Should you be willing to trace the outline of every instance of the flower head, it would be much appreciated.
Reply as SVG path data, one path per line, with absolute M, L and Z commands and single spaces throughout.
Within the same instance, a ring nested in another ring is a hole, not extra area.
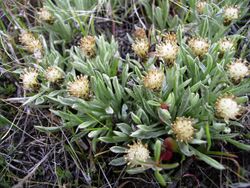
M 47 71 L 46 69 L 45 77 L 49 82 L 53 83 L 57 82 L 63 78 L 63 74 L 61 70 L 60 71 L 58 67 L 48 67 Z
M 164 60 L 168 65 L 172 65 L 174 63 L 177 56 L 179 47 L 178 46 L 175 42 L 170 41 L 166 41 L 157 45 L 156 46 L 156 55 Z
M 74 81 L 69 83 L 68 86 L 68 90 L 70 95 L 76 97 L 87 99 L 89 96 L 90 87 L 89 85 L 89 81 L 87 77 L 88 76 L 84 76 L 80 75 L 82 76 L 77 76 L 77 79 Z
M 156 69 L 151 69 L 153 70 L 150 70 L 144 78 L 143 83 L 144 81 L 144 86 L 149 89 L 154 90 L 160 90 L 162 86 L 164 78 L 164 72 L 160 70 Z
M 24 69 L 24 71 L 21 76 L 22 81 L 23 85 L 23 88 L 26 90 L 33 90 L 37 88 L 39 84 L 38 81 L 38 73 L 35 69 L 31 68 L 27 69 Z
M 134 142 L 133 145 L 128 145 L 129 147 L 130 148 L 126 150 L 127 154 L 125 157 L 125 159 L 128 163 L 128 165 L 135 166 L 139 165 L 144 166 L 139 162 L 145 162 L 150 158 L 149 151 L 147 147 L 147 145 L 143 145 L 141 142 L 141 141 L 136 142 L 138 143 Z
M 188 44 L 190 47 L 193 53 L 197 56 L 201 57 L 205 55 L 208 51 L 210 46 L 209 42 L 205 39 L 201 38 L 191 38 L 188 43 Z
M 83 37 L 80 42 L 80 47 L 82 51 L 85 55 L 85 56 L 90 58 L 95 56 L 96 52 L 96 41 L 95 37 L 89 35 L 84 37 Z
M 41 44 L 40 40 L 36 39 L 35 36 L 31 33 L 25 31 L 23 32 L 22 32 L 19 38 L 19 40 L 24 46 L 27 51 L 34 54 L 37 59 L 40 59 L 42 54 L 42 48 L 43 50 L 42 43 Z
M 236 115 L 237 116 L 241 114 L 241 106 L 237 104 L 237 103 L 234 96 L 223 96 L 218 98 L 215 104 L 215 109 L 218 117 L 222 118 L 226 121 L 228 121 L 230 119 L 236 119 Z
M 208 3 L 204 1 L 200 1 L 196 3 L 196 9 L 199 14 L 202 14 L 204 11 L 207 4 Z
M 164 34 L 163 35 L 163 41 L 172 43 L 176 43 L 177 45 L 177 38 L 176 33 L 172 32 Z
M 232 63 L 229 65 L 228 66 L 228 72 L 229 76 L 233 81 L 238 82 L 242 80 L 242 79 L 250 74 L 249 66 L 247 66 L 247 61 L 245 61 L 241 59 L 238 59 L 236 60 Z
M 135 39 L 147 39 L 147 37 L 145 29 L 141 28 L 137 28 L 134 32 L 133 35 Z
M 172 130 L 176 137 L 177 141 L 184 142 L 192 141 L 195 130 L 193 126 L 193 120 L 189 118 L 183 117 L 177 117 L 175 121 L 173 122 L 172 126 Z
M 135 39 L 134 43 L 132 44 L 132 48 L 135 53 L 138 57 L 143 58 L 147 57 L 149 49 L 149 43 L 147 39 L 146 38 L 144 39 Z
M 228 6 L 230 7 L 226 7 L 224 10 L 223 18 L 224 16 L 224 22 L 227 26 L 229 24 L 234 20 L 235 20 L 239 18 L 239 8 L 235 6 Z
M 227 51 L 231 51 L 235 49 L 235 47 L 234 43 L 231 39 L 227 38 L 224 38 L 220 40 L 219 43 L 219 51 L 223 54 L 227 52 Z
M 41 8 L 38 13 L 38 19 L 44 21 L 48 22 L 52 22 L 53 21 L 53 17 L 51 13 L 45 8 Z

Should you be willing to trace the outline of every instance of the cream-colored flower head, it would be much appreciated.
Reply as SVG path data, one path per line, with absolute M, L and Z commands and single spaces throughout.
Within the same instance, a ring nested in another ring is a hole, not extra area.
M 193 120 L 189 118 L 183 117 L 177 117 L 175 121 L 173 122 L 172 126 L 172 130 L 175 135 L 177 141 L 182 142 L 188 143 L 187 142 L 192 140 L 195 130 L 193 126 Z
M 208 3 L 204 1 L 200 1 L 196 3 L 196 9 L 199 14 L 202 14 L 204 11 L 207 4 Z
M 45 8 L 41 8 L 37 14 L 38 14 L 38 19 L 42 21 L 48 22 L 52 22 L 53 20 L 53 15 Z
M 249 66 L 247 65 L 247 61 L 240 59 L 236 59 L 234 62 L 228 65 L 228 69 L 227 71 L 229 75 L 229 76 L 233 81 L 237 83 L 241 81 L 242 79 L 250 74 Z
M 70 95 L 76 97 L 86 99 L 88 99 L 90 90 L 89 80 L 88 80 L 87 76 L 84 76 L 80 75 L 82 76 L 77 76 L 77 79 L 74 81 L 69 83 L 68 86 L 68 90 Z
M 34 35 L 31 33 L 24 31 L 20 34 L 19 39 L 19 40 L 24 46 L 27 51 L 34 54 L 38 58 L 40 58 L 43 49 L 42 44 L 40 41 L 41 40 L 36 39 Z
M 224 22 L 225 24 L 229 24 L 234 20 L 238 19 L 239 17 L 239 10 L 240 12 L 239 8 L 236 7 L 238 6 L 227 6 L 229 7 L 225 7 L 223 16 L 224 18 Z
M 95 37 L 89 35 L 84 37 L 83 37 L 80 42 L 80 47 L 85 56 L 90 58 L 95 56 L 96 54 L 96 41 Z
M 162 86 L 164 78 L 164 72 L 161 70 L 156 69 L 153 69 L 149 70 L 147 74 L 144 78 L 143 80 L 144 84 L 145 87 L 149 89 L 158 91 L 159 90 L 163 87 Z
M 169 65 L 173 65 L 175 62 L 178 52 L 179 48 L 177 44 L 174 42 L 170 41 L 166 41 L 156 45 L 156 56 L 160 57 L 161 58 L 165 61 L 165 63 Z
M 243 108 L 239 105 L 237 103 L 234 96 L 226 95 L 228 96 L 219 97 L 216 102 L 215 105 L 216 115 L 221 118 L 222 118 L 226 121 L 228 121 L 230 119 L 236 119 L 237 116 L 241 114 L 241 109 Z
M 133 167 L 133 166 L 137 166 L 139 165 L 143 166 L 144 165 L 139 162 L 145 162 L 149 159 L 150 159 L 149 151 L 147 147 L 148 147 L 147 145 L 143 145 L 140 140 L 136 142 L 138 143 L 134 142 L 133 145 L 128 145 L 129 147 L 130 148 L 126 150 L 127 154 L 125 157 L 124 157 L 127 162 L 127 164 Z
M 63 78 L 63 74 L 61 70 L 57 67 L 48 67 L 48 68 L 45 73 L 45 77 L 49 82 L 54 83 L 59 81 Z
M 191 38 L 188 42 L 188 44 L 192 51 L 195 55 L 201 57 L 203 56 L 208 52 L 210 45 L 207 39 L 201 38 Z
M 141 28 L 136 28 L 134 32 L 133 33 L 134 38 L 137 39 L 147 39 L 147 37 L 145 29 Z
M 148 54 L 149 48 L 149 43 L 147 38 L 143 39 L 135 39 L 135 40 L 132 45 L 132 48 L 136 55 L 141 58 L 146 58 Z
M 37 88 L 39 84 L 38 79 L 38 73 L 35 69 L 31 68 L 27 68 L 29 69 L 24 69 L 24 70 L 21 76 L 22 81 L 23 85 L 23 88 L 26 90 L 31 90 L 31 91 L 36 89 Z
M 226 38 L 224 38 L 219 41 L 219 51 L 223 54 L 227 52 L 228 50 L 229 52 L 235 49 L 235 45 L 232 39 L 231 39 L 224 37 Z

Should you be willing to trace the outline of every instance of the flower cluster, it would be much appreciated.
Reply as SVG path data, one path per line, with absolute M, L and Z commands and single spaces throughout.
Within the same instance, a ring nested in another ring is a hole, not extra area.
M 241 106 L 237 104 L 236 99 L 235 101 L 235 96 L 231 95 L 226 95 L 228 96 L 219 97 L 216 102 L 215 105 L 215 109 L 218 117 L 222 118 L 226 121 L 229 121 L 229 119 L 234 119 L 241 114 Z
M 145 87 L 152 90 L 160 90 L 162 88 L 164 77 L 164 72 L 161 70 L 155 69 L 151 69 L 153 70 L 149 70 L 147 74 L 144 78 L 143 80 L 144 84 Z
M 247 61 L 240 59 L 236 59 L 234 62 L 229 65 L 228 66 L 228 72 L 229 76 L 233 81 L 237 83 L 241 81 L 242 79 L 250 74 L 249 66 L 247 65 Z
M 77 76 L 77 79 L 75 81 L 68 83 L 68 90 L 70 95 L 76 97 L 86 99 L 88 99 L 90 90 L 89 80 L 88 80 L 87 76 L 84 76 L 80 75 L 82 76 Z
M 149 151 L 147 147 L 148 147 L 147 145 L 143 145 L 141 142 L 141 141 L 136 142 L 138 143 L 134 142 L 133 145 L 128 145 L 129 147 L 130 148 L 126 150 L 127 155 L 125 157 L 126 162 L 127 160 L 127 164 L 133 167 L 133 166 L 137 166 L 139 165 L 144 166 L 139 162 L 145 162 L 149 159 L 150 159 Z
M 41 59 L 42 57 L 42 52 L 43 48 L 41 43 L 40 40 L 36 39 L 34 35 L 33 34 L 29 32 L 23 31 L 20 36 L 19 39 L 19 41 L 23 44 L 25 48 L 28 52 L 33 53 L 36 59 Z
M 223 38 L 219 41 L 219 50 L 221 54 L 223 54 L 227 52 L 229 52 L 235 49 L 235 45 L 232 39 L 226 38 L 227 37 Z
M 161 43 L 156 45 L 156 56 L 163 59 L 166 64 L 170 66 L 174 64 L 179 50 L 179 48 L 176 41 L 170 40 L 165 40 L 165 41 Z
M 46 71 L 45 76 L 48 81 L 52 83 L 55 83 L 59 81 L 63 78 L 63 72 L 57 67 L 48 67 L 48 69 Z
M 229 7 L 225 7 L 223 16 L 224 18 L 224 23 L 227 25 L 231 23 L 233 21 L 239 18 L 239 10 L 237 6 L 227 6 Z
M 31 68 L 27 69 L 24 69 L 24 70 L 21 76 L 22 81 L 23 85 L 23 88 L 26 90 L 31 90 L 29 91 L 35 90 L 38 86 L 39 85 L 38 78 L 38 73 L 35 69 Z
M 195 130 L 193 126 L 193 120 L 189 118 L 183 117 L 177 117 L 175 121 L 173 122 L 172 126 L 172 130 L 176 137 L 176 140 L 182 142 L 187 142 L 192 140 Z
M 141 28 L 137 28 L 134 33 L 134 36 L 135 40 L 132 44 L 132 49 L 138 57 L 142 58 L 143 59 L 147 57 L 148 55 L 148 53 L 150 45 L 148 39 L 146 35 L 146 31 L 145 30 Z
M 46 8 L 42 8 L 38 11 L 37 15 L 38 13 L 38 19 L 46 22 L 51 23 L 53 20 L 53 16 Z
M 81 39 L 80 44 L 80 48 L 86 57 L 90 58 L 95 56 L 96 52 L 96 41 L 95 37 L 88 35 L 90 36 L 86 36 Z
M 205 55 L 208 51 L 210 46 L 209 41 L 208 43 L 207 39 L 199 38 L 191 38 L 188 42 L 188 44 L 190 47 L 192 51 L 196 56 L 201 57 Z

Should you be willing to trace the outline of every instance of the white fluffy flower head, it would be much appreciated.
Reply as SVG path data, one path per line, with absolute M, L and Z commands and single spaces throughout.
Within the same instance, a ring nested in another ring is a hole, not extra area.
M 88 78 L 86 77 L 88 76 L 84 76 L 80 75 L 82 76 L 78 76 L 76 80 L 72 82 L 71 81 L 68 85 L 68 90 L 70 95 L 76 97 L 87 99 L 89 96 L 90 87 Z
M 130 148 L 126 150 L 127 154 L 125 157 L 125 159 L 128 163 L 128 165 L 135 166 L 139 165 L 144 166 L 139 162 L 145 162 L 150 158 L 149 151 L 147 147 L 147 145 L 143 145 L 141 142 L 141 141 L 136 142 L 138 143 L 134 142 L 133 145 L 128 145 L 129 147 Z
M 237 116 L 240 115 L 241 110 L 241 106 L 237 104 L 237 103 L 234 96 L 225 96 L 223 97 L 219 97 L 216 102 L 215 105 L 215 109 L 217 114 L 216 115 L 222 118 L 226 121 L 228 121 L 230 119 L 236 119 Z
M 38 82 L 38 73 L 35 69 L 31 68 L 27 69 L 25 69 L 21 76 L 22 81 L 24 89 L 27 90 L 32 90 L 36 89 L 39 83 Z
M 162 86 L 164 78 L 164 72 L 160 70 L 156 69 L 151 69 L 153 70 L 149 70 L 149 71 L 146 76 L 145 76 L 143 80 L 144 84 L 145 87 L 152 90 L 160 90 Z
M 233 20 L 235 20 L 239 18 L 239 8 L 238 8 L 235 6 L 228 6 L 230 7 L 226 7 L 224 10 L 224 14 L 223 15 L 224 19 L 224 23 L 226 24 L 230 24 Z
M 162 43 L 161 43 L 157 45 L 156 46 L 156 55 L 161 58 L 168 64 L 170 64 L 170 65 L 174 63 L 178 53 L 179 48 L 177 44 L 175 42 L 167 41 Z
M 49 67 L 46 71 L 46 72 L 45 76 L 48 81 L 54 83 L 58 81 L 63 78 L 63 74 L 62 71 L 58 70 L 60 69 L 56 67 Z
M 204 55 L 208 52 L 210 46 L 209 42 L 205 39 L 201 38 L 192 38 L 188 43 L 188 44 L 195 55 L 200 57 Z
M 228 66 L 228 70 L 229 76 L 233 81 L 237 82 L 241 81 L 244 77 L 248 76 L 250 72 L 249 70 L 249 66 L 247 66 L 247 62 L 243 60 L 239 59 L 235 60 L 234 62 L 229 65 Z

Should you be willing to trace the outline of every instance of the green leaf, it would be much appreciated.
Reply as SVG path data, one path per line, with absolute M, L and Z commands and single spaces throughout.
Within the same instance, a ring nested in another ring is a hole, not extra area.
M 11 125 L 13 123 L 11 122 L 7 119 L 8 118 L 3 117 L 0 113 L 0 127 L 7 126 L 7 125 Z
M 171 120 L 171 116 L 168 110 L 159 108 L 158 111 L 158 115 L 160 119 L 161 120 L 168 125 L 171 125 L 171 121 L 169 120 Z
M 162 105 L 158 102 L 153 100 L 149 100 L 146 102 L 150 105 L 158 107 Z
M 162 176 L 158 170 L 155 170 L 154 174 L 156 178 L 160 185 L 165 187 L 167 185 L 165 180 L 163 176 Z
M 133 121 L 137 124 L 141 124 L 142 123 L 139 117 L 132 112 L 131 111 L 131 116 Z
M 154 147 L 154 156 L 156 163 L 159 163 L 160 159 L 161 151 L 161 144 L 162 144 L 160 140 L 156 140 Z
M 144 167 L 136 167 L 138 168 L 127 169 L 127 173 L 132 175 L 135 174 L 141 173 L 145 171 L 146 170 L 148 169 Z
M 243 150 L 250 151 L 250 145 L 244 144 L 230 138 L 227 138 L 226 141 L 228 141 L 230 143 Z
M 226 168 L 221 164 L 215 160 L 208 156 L 200 152 L 194 148 L 190 146 L 190 150 L 191 148 L 194 152 L 196 156 L 197 155 L 199 159 L 203 161 L 209 165 L 219 170 L 222 170 Z
M 172 164 L 158 164 L 158 167 L 168 170 L 168 169 L 172 169 L 178 167 L 179 165 L 179 163 L 174 163 Z
M 38 126 L 34 126 L 34 128 L 42 132 L 50 133 L 60 131 L 63 127 L 64 129 L 64 126 L 52 127 Z
M 78 128 L 83 129 L 88 127 L 92 125 L 93 125 L 93 126 L 97 124 L 98 123 L 94 120 L 88 120 L 90 121 L 86 121 L 82 123 L 79 125 L 78 124 Z
M 127 149 L 123 147 L 118 146 L 114 146 L 110 148 L 111 151 L 115 153 L 126 153 L 126 151 Z
M 118 166 L 120 166 L 126 164 L 126 159 L 125 161 L 124 157 L 120 157 L 115 159 L 114 159 L 111 161 L 110 161 L 109 165 Z
M 208 122 L 205 127 L 205 129 L 207 141 L 208 146 L 207 147 L 207 151 L 209 151 L 211 147 L 211 141 L 210 128 Z

